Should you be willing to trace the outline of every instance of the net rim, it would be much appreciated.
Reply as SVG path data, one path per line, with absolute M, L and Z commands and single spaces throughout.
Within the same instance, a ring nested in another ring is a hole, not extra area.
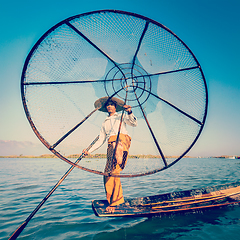
M 30 60 L 36 50 L 40 44 L 49 34 L 62 25 L 68 23 L 74 19 L 89 15 L 101 13 L 108 13 L 108 12 L 121 14 L 133 16 L 144 20 L 152 23 L 162 28 L 167 31 L 180 41 L 189 52 L 196 62 L 201 73 L 202 79 L 204 84 L 205 92 L 205 109 L 203 118 L 201 126 L 198 133 L 192 143 L 185 152 L 174 161 L 168 165 L 164 167 L 160 168 L 147 172 L 136 174 L 128 174 L 110 175 L 116 177 L 135 177 L 148 175 L 156 173 L 166 169 L 170 167 L 179 161 L 183 156 L 187 154 L 196 142 L 201 134 L 206 121 L 207 114 L 208 110 L 208 93 L 206 80 L 201 67 L 197 59 L 193 53 L 185 43 L 174 33 L 168 28 L 162 24 L 156 21 L 142 15 L 130 12 L 119 10 L 105 9 L 107 10 L 98 10 L 84 13 L 73 16 L 68 18 L 58 23 L 45 32 L 34 45 L 28 54 L 23 67 L 21 78 L 21 96 L 24 109 L 25 113 L 30 124 L 34 132 L 41 142 L 55 155 L 64 161 L 72 165 L 73 166 L 83 170 L 101 175 L 109 176 L 109 174 L 100 171 L 87 168 L 78 165 L 69 160 L 60 153 L 53 149 L 49 143 L 48 143 L 37 129 L 33 121 L 32 120 L 31 115 L 29 111 L 27 106 L 27 102 L 25 96 L 25 74 Z

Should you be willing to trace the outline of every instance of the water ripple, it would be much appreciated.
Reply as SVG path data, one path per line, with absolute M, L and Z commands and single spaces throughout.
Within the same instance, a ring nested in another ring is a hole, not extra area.
M 175 239 L 181 240 L 196 239 L 239 239 L 240 208 L 236 207 L 214 210 L 204 213 L 200 211 L 194 214 L 176 215 L 166 217 L 144 218 L 99 218 L 95 216 L 91 208 L 91 201 L 95 199 L 105 199 L 102 176 L 92 174 L 75 169 L 46 202 L 29 223 L 18 239 L 83 239 L 106 240 L 111 239 Z M 69 166 L 58 159 L 0 159 L 1 169 L 0 190 L 1 194 L 0 203 L 0 239 L 7 239 L 29 215 L 67 170 Z M 182 190 L 186 190 L 239 181 L 240 160 L 212 159 L 182 159 L 179 163 L 166 170 L 150 176 L 133 178 L 122 178 L 122 183 L 125 198 L 140 197 Z

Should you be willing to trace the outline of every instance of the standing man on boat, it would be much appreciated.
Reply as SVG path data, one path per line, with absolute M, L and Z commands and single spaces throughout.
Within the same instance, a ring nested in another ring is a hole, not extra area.
M 106 140 L 108 141 L 107 156 L 107 161 L 105 169 L 105 173 L 117 175 L 123 170 L 126 164 L 129 150 L 131 142 L 131 138 L 128 134 L 126 127 L 127 124 L 133 127 L 137 127 L 137 119 L 132 112 L 130 105 L 124 105 L 124 101 L 114 97 L 110 98 L 108 97 L 104 97 L 97 100 L 94 104 L 96 108 L 100 107 L 99 111 L 108 112 L 108 115 L 102 125 L 98 141 L 92 147 L 89 152 L 83 151 L 86 155 L 87 154 L 91 153 L 99 148 L 103 145 Z M 118 177 L 104 176 L 104 183 L 106 195 L 109 205 L 106 209 L 106 211 L 111 213 L 114 212 L 116 206 L 123 203 L 124 201 L 123 193 L 120 178 Z M 122 116 L 122 113 L 117 113 L 117 112 L 125 110 L 127 113 Z

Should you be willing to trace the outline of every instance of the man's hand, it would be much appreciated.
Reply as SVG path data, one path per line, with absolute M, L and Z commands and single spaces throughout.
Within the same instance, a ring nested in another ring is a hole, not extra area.
M 82 154 L 86 155 L 84 156 L 89 155 L 89 153 L 85 148 L 82 152 Z
M 129 105 L 124 105 L 123 107 L 125 110 L 126 111 L 130 114 L 132 111 L 131 110 L 131 106 Z

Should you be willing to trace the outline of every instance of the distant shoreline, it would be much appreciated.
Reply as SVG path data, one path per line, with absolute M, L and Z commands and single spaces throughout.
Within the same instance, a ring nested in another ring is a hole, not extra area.
M 0 156 L 0 158 L 59 158 L 53 154 L 45 154 L 43 155 L 36 156 L 34 155 L 14 155 Z M 202 157 L 199 157 L 185 156 L 182 158 L 212 158 L 231 159 L 240 159 L 240 156 L 223 155 L 221 156 Z M 159 155 L 129 155 L 129 158 L 161 158 L 161 156 Z M 84 157 L 86 158 L 106 158 L 106 154 L 93 154 L 95 155 L 90 155 Z M 71 154 L 73 155 L 64 156 L 67 158 L 73 158 L 75 159 L 79 157 L 81 155 L 79 154 Z M 179 156 L 167 156 L 164 158 L 176 158 Z

